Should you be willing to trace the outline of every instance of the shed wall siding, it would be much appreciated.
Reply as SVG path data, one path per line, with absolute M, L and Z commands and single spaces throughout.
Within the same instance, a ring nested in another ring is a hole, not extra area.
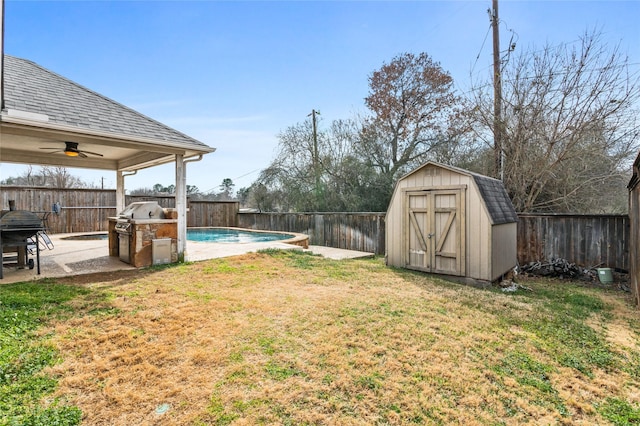
M 507 223 L 493 226 L 491 250 L 492 256 L 492 268 L 490 280 L 492 281 L 497 279 L 502 275 L 517 265 L 517 223 Z
M 469 206 L 467 210 L 467 219 L 468 223 L 467 230 L 467 276 L 477 279 L 484 280 L 489 280 L 491 271 L 490 269 L 491 237 L 491 225 L 489 217 L 485 209 L 476 186 L 470 179 L 470 185 L 467 190 L 467 194 Z
M 402 242 L 402 226 L 403 222 L 402 215 L 402 210 L 404 202 L 402 189 L 404 182 L 400 181 L 397 185 L 394 193 L 390 202 L 385 221 L 385 242 L 386 258 L 387 264 L 392 266 L 403 267 L 401 250 Z

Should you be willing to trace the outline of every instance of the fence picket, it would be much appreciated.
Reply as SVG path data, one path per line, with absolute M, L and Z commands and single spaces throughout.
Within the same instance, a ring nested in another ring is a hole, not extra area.
M 563 258 L 582 267 L 605 266 L 629 270 L 629 216 L 623 215 L 520 214 L 517 234 L 518 262 L 523 265 L 535 261 Z M 188 200 L 188 212 L 187 223 L 188 227 L 236 226 L 260 230 L 272 230 L 304 233 L 310 236 L 310 244 L 385 254 L 385 213 L 238 213 L 239 202 L 220 202 Z M 15 200 L 17 209 L 48 213 L 46 225 L 51 233 L 88 232 L 106 231 L 108 227 L 108 217 L 116 216 L 115 203 L 115 190 L 87 189 L 67 189 L 2 186 L 0 192 L 0 208 L 7 209 L 9 200 Z M 155 200 L 163 207 L 172 208 L 175 204 L 173 196 L 127 196 L 127 204 L 134 201 Z M 59 202 L 63 210 L 57 215 L 51 213 L 52 205 Z

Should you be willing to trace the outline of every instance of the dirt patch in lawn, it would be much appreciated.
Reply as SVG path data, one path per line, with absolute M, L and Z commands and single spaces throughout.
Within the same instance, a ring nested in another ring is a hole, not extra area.
M 57 392 L 83 411 L 83 424 L 129 425 L 134 424 L 474 424 L 607 423 L 597 409 L 612 394 L 633 404 L 639 388 L 631 359 L 637 348 L 629 348 L 627 337 L 619 355 L 610 355 L 604 342 L 602 357 L 614 356 L 616 364 L 603 360 L 590 364 L 545 333 L 546 324 L 557 319 L 548 298 L 505 294 L 451 284 L 420 274 L 386 268 L 381 259 L 333 261 L 299 253 L 261 253 L 146 271 L 133 271 L 58 280 L 91 288 L 93 292 L 72 302 L 77 314 L 48 328 L 64 361 L 53 369 L 61 381 Z M 636 333 L 621 318 L 638 315 L 623 301 L 610 310 L 585 314 L 585 321 L 615 321 L 615 330 Z M 587 288 L 585 297 L 598 298 Z M 574 298 L 583 304 L 592 301 Z

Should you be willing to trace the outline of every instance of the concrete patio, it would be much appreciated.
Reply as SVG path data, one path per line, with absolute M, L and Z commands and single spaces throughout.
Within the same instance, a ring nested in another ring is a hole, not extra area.
M 87 274 L 101 272 L 109 272 L 121 270 L 135 270 L 133 266 L 123 262 L 117 257 L 110 257 L 108 251 L 108 241 L 99 239 L 75 240 L 65 239 L 71 236 L 76 236 L 79 234 L 57 234 L 49 236 L 54 246 L 53 250 L 40 250 L 40 262 L 41 274 L 37 275 L 36 269 L 21 269 L 11 266 L 4 266 L 4 278 L 0 280 L 0 284 L 34 280 L 45 278 Z M 187 261 L 202 261 L 215 258 L 234 256 L 269 248 L 302 250 L 300 247 L 278 242 L 250 243 L 215 243 L 187 241 Z M 368 257 L 374 257 L 373 253 L 339 249 L 321 246 L 310 246 L 308 251 L 335 260 Z M 35 260 L 35 255 L 29 257 Z

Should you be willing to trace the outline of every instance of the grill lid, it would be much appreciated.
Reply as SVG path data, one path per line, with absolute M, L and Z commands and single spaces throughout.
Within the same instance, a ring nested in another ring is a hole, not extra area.
M 30 211 L 18 210 L 9 211 L 3 212 L 0 217 L 0 230 L 6 231 L 20 229 L 37 229 L 42 228 L 42 221 L 38 215 Z
M 153 201 L 149 201 L 145 202 L 135 202 L 130 204 L 120 213 L 118 217 L 124 219 L 163 219 L 164 217 L 163 209 L 159 206 L 157 202 Z

